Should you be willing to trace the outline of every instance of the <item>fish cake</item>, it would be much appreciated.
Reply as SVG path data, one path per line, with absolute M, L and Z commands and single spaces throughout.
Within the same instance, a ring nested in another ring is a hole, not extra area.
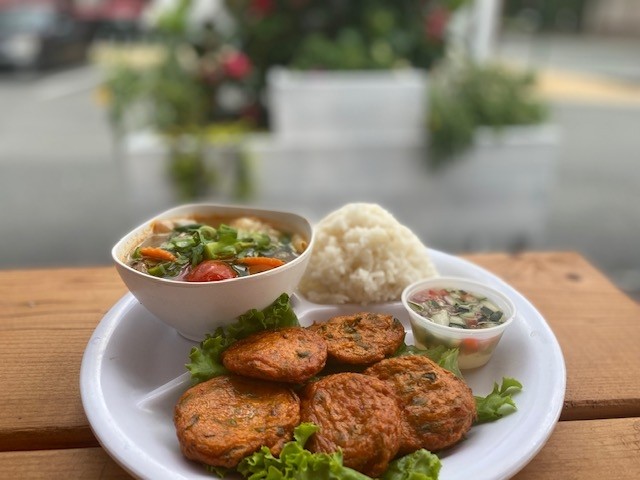
M 250 379 L 244 377 L 223 375 L 191 387 L 181 396 L 174 409 L 174 424 L 182 453 L 188 458 L 208 465 L 231 468 L 236 467 L 242 459 L 258 450 L 264 445 L 275 455 L 279 454 L 284 444 L 292 438 L 294 428 L 299 424 L 300 404 L 298 396 L 290 389 L 281 384 Z
M 296 383 L 304 382 L 318 373 L 324 368 L 327 358 L 327 345 L 321 335 L 313 331 L 298 327 L 292 327 L 275 330 L 268 330 L 254 334 L 244 339 L 237 341 L 224 351 L 221 358 L 224 366 L 230 371 L 237 374 L 249 377 L 281 382 Z
M 327 376 L 317 381 L 308 384 L 302 396 L 301 407 L 301 421 L 314 423 L 319 426 L 319 431 L 310 437 L 305 446 L 309 451 L 330 453 L 342 449 L 344 465 L 376 478 L 387 469 L 389 461 L 394 458 L 400 445 L 401 425 L 401 411 L 393 391 L 386 383 L 375 378 L 357 373 L 340 373 Z
M 399 453 L 405 454 L 424 448 L 433 452 L 452 446 L 463 438 L 469 430 L 476 418 L 476 405 L 472 392 L 466 383 L 425 356 L 419 355 L 407 355 L 383 360 L 365 370 L 364 374 L 373 376 L 389 384 L 393 389 L 399 399 L 403 414 L 401 443 Z
M 329 359 L 334 362 L 355 365 L 370 365 L 385 358 L 393 353 L 402 345 L 405 335 L 404 327 L 399 320 L 390 315 L 366 312 L 362 312 L 352 315 L 336 316 L 323 323 L 315 323 L 308 328 L 320 333 L 327 343 Z

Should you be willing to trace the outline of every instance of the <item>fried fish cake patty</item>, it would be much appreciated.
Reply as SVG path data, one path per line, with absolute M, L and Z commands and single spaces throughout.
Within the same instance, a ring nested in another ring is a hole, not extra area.
M 292 383 L 302 383 L 315 375 L 324 368 L 327 358 L 327 346 L 322 336 L 315 332 L 299 327 L 293 327 L 276 330 L 269 330 L 257 333 L 234 343 L 222 353 L 222 362 L 229 371 L 240 375 L 267 380 Z
M 192 387 L 181 396 L 174 409 L 174 422 L 181 450 L 186 457 L 210 465 L 230 468 L 235 466 L 245 457 L 258 450 L 262 445 L 267 446 L 274 455 L 278 455 L 284 444 L 292 438 L 293 428 L 299 424 L 300 404 L 298 396 L 285 385 L 234 376 L 218 376 Z
M 365 370 L 364 374 L 373 376 L 389 384 L 393 389 L 399 399 L 403 414 L 400 454 L 406 454 L 422 448 L 432 451 L 438 451 L 453 445 L 462 439 L 470 429 L 476 417 L 475 401 L 471 390 L 466 383 L 425 356 L 417 355 L 407 355 L 383 360 Z
M 401 429 L 401 411 L 392 389 L 385 383 L 373 377 L 355 373 L 341 373 L 327 376 L 306 386 L 301 403 L 301 421 L 312 422 L 319 426 L 319 431 L 310 437 L 305 447 L 311 451 L 330 453 L 342 448 L 344 464 L 370 476 L 375 477 L 383 473 L 387 468 L 389 461 L 394 458 L 399 448 Z
M 328 357 L 335 362 L 353 365 L 369 365 L 381 360 L 395 352 L 404 341 L 405 333 L 404 327 L 399 320 L 390 315 L 366 312 L 362 312 L 352 315 L 336 316 L 323 323 L 315 323 L 308 328 L 320 333 L 328 344 Z

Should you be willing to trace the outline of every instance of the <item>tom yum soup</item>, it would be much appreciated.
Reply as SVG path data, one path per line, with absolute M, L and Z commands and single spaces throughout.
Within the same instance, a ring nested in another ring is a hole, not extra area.
M 152 233 L 131 251 L 126 262 L 130 267 L 153 276 L 188 282 L 205 282 L 218 281 L 251 275 L 277 268 L 298 257 L 308 246 L 307 240 L 298 234 L 284 231 L 260 219 L 252 217 L 241 217 L 232 219 L 198 218 L 185 218 L 156 221 L 152 226 Z
M 482 329 L 497 326 L 506 320 L 504 312 L 486 297 L 460 289 L 445 288 L 441 289 L 427 289 L 416 292 L 408 300 L 409 305 L 415 312 L 436 324 L 463 329 Z

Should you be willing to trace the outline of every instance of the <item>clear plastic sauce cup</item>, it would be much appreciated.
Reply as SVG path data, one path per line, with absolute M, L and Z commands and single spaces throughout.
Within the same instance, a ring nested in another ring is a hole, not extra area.
M 459 348 L 459 369 L 471 369 L 481 367 L 489 361 L 505 330 L 514 320 L 516 313 L 515 305 L 507 296 L 495 289 L 479 282 L 455 277 L 438 277 L 416 282 L 405 288 L 401 297 L 402 303 L 408 312 L 416 346 L 423 348 L 429 348 L 442 345 L 448 348 Z M 462 290 L 477 296 L 484 297 L 497 307 L 503 314 L 500 322 L 493 326 L 482 328 L 462 328 L 444 325 L 435 322 L 417 312 L 411 305 L 411 300 L 417 293 L 427 290 L 440 290 L 449 289 Z

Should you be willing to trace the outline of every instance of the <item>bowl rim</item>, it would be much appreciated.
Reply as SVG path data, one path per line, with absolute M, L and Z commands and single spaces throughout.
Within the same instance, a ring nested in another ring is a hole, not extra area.
M 117 241 L 111 249 L 111 256 L 117 267 L 121 268 L 139 277 L 161 284 L 165 284 L 194 289 L 213 285 L 230 284 L 241 281 L 274 275 L 284 270 L 288 270 L 299 263 L 304 262 L 311 252 L 315 240 L 316 234 L 313 224 L 308 218 L 301 214 L 285 210 L 256 207 L 248 205 L 220 204 L 204 202 L 182 204 L 172 207 L 154 215 L 130 230 Z M 255 215 L 259 217 L 263 214 L 273 214 L 290 216 L 308 225 L 310 235 L 307 246 L 303 253 L 291 261 L 277 268 L 247 276 L 208 282 L 189 282 L 168 278 L 156 277 L 132 268 L 119 258 L 118 254 L 124 243 L 128 241 L 138 233 L 149 227 L 154 221 L 171 216 L 172 212 L 201 208 L 221 208 L 229 210 L 239 210 L 255 212 Z
M 406 310 L 409 314 L 411 319 L 415 319 L 426 325 L 434 330 L 449 334 L 453 333 L 457 336 L 465 335 L 470 337 L 475 336 L 483 336 L 493 333 L 499 333 L 504 331 L 514 320 L 517 314 L 517 310 L 515 304 L 507 295 L 495 288 L 483 282 L 466 278 L 454 276 L 439 276 L 431 278 L 419 280 L 412 283 L 405 287 L 401 295 L 401 302 Z M 477 293 L 472 289 L 475 287 L 485 290 L 488 297 L 494 297 L 500 300 L 498 303 L 504 303 L 510 311 L 509 317 L 503 322 L 497 325 L 480 329 L 465 329 L 442 325 L 436 323 L 422 316 L 411 308 L 408 303 L 409 295 L 420 288 L 437 285 L 440 283 L 469 285 L 471 293 Z

